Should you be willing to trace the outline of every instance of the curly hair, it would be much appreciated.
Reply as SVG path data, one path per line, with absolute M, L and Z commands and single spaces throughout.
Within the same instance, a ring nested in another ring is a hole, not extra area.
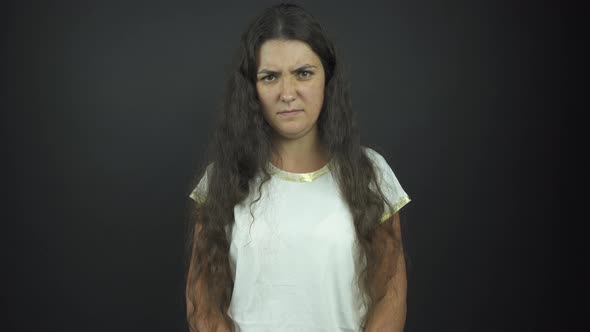
M 206 159 L 197 178 L 203 176 L 207 165 L 214 165 L 208 173 L 208 191 L 205 200 L 193 205 L 189 223 L 189 236 L 186 249 L 189 256 L 186 280 L 187 320 L 191 331 L 216 330 L 216 324 L 223 324 L 233 331 L 234 325 L 227 312 L 230 304 L 234 282 L 231 271 L 229 253 L 230 244 L 225 231 L 234 224 L 234 206 L 250 196 L 250 182 L 257 174 L 262 174 L 259 190 L 271 177 L 265 166 L 269 163 L 274 149 L 271 139 L 273 130 L 264 119 L 256 90 L 257 53 L 265 41 L 273 39 L 304 41 L 319 56 L 325 71 L 325 90 L 323 105 L 317 122 L 320 141 L 331 155 L 333 166 L 332 173 L 343 197 L 350 210 L 358 243 L 357 261 L 365 263 L 359 270 L 357 282 L 367 309 L 359 327 L 364 330 L 369 314 L 376 304 L 385 294 L 387 280 L 391 275 L 385 277 L 377 271 L 384 261 L 384 242 L 376 233 L 379 219 L 385 211 L 384 202 L 391 206 L 377 184 L 377 170 L 362 148 L 354 114 L 352 110 L 349 88 L 333 44 L 315 18 L 301 7 L 293 4 L 279 4 L 266 9 L 251 22 L 246 31 L 242 34 L 233 69 L 228 80 L 215 128 L 209 144 Z M 399 249 L 399 242 L 394 247 Z

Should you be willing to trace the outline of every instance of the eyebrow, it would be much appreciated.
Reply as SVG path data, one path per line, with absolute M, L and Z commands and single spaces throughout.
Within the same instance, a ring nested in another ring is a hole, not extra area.
M 316 66 L 308 64 L 306 64 L 291 71 L 291 73 L 293 73 L 306 69 L 313 68 L 317 68 Z M 267 69 L 261 69 L 257 74 L 275 74 L 278 72 Z

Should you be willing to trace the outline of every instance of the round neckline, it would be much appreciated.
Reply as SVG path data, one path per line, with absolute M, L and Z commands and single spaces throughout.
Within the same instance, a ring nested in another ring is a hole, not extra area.
M 270 174 L 285 180 L 296 182 L 310 182 L 328 173 L 331 169 L 332 159 L 331 160 L 321 168 L 315 171 L 303 173 L 295 173 L 286 171 L 281 169 L 276 166 L 271 162 L 268 163 L 269 167 Z

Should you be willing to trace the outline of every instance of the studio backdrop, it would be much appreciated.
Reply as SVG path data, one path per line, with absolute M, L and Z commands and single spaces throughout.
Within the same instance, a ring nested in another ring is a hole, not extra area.
M 1 331 L 186 331 L 184 293 L 189 192 L 201 164 L 241 32 L 252 17 L 274 1 L 59 1 L 13 1 L 3 6 L 2 72 L 2 167 L 5 178 L 2 214 L 3 308 Z M 408 309 L 406 331 L 532 331 L 561 326 L 548 303 L 556 297 L 558 277 L 546 264 L 556 258 L 556 229 L 546 207 L 560 208 L 560 147 L 564 136 L 563 115 L 564 54 L 562 9 L 543 1 L 300 1 L 317 18 L 335 42 L 348 76 L 363 145 L 380 149 L 413 201 L 400 211 L 408 273 Z

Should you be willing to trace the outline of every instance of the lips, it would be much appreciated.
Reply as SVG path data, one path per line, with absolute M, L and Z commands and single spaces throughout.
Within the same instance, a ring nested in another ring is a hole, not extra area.
M 293 113 L 300 112 L 303 110 L 297 109 L 293 109 L 291 110 L 286 110 L 278 112 L 278 114 L 288 114 Z
M 303 110 L 286 110 L 284 111 L 278 112 L 277 115 L 279 118 L 286 119 L 294 119 L 299 117 L 303 112 Z

